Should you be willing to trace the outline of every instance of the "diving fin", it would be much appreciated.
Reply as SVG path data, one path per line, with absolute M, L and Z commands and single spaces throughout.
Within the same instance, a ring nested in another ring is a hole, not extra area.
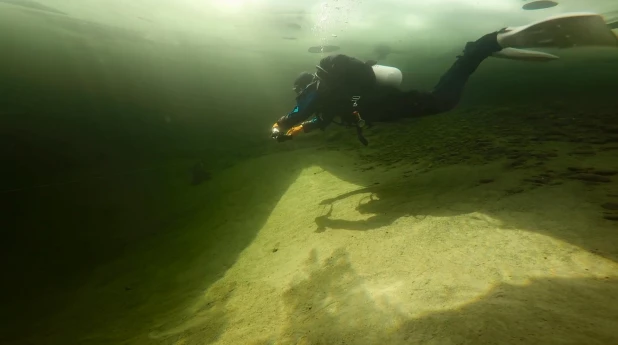
M 528 61 L 534 61 L 538 62 L 549 61 L 559 59 L 559 57 L 555 55 L 547 53 L 537 51 L 520 49 L 514 48 L 505 48 L 500 51 L 493 54 L 492 56 L 498 58 L 499 58 Z
M 494 54 L 495 57 L 533 61 L 546 61 L 558 58 L 554 55 L 528 50 L 524 50 L 520 48 L 566 48 L 592 46 L 601 46 L 618 47 L 618 38 L 608 26 L 602 16 L 595 13 L 581 12 L 583 13 L 568 13 L 550 17 L 525 26 L 515 27 L 508 27 L 499 31 L 497 36 L 498 42 L 505 49 Z

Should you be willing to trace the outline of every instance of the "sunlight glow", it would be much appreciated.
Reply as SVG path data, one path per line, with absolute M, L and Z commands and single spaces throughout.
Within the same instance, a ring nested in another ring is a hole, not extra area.
M 419 16 L 415 15 L 407 15 L 404 21 L 404 26 L 408 28 L 417 29 L 423 29 L 427 27 L 426 20 L 425 20 Z
M 216 8 L 222 12 L 227 13 L 238 13 L 244 9 L 249 5 L 255 4 L 258 0 L 213 0 L 213 4 Z

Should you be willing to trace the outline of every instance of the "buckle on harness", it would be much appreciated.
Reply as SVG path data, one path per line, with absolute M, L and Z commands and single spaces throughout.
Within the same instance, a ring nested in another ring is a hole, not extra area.
M 360 100 L 361 97 L 359 96 L 353 96 L 351 99 L 353 103 L 353 107 L 356 108 L 358 106 L 357 101 Z
M 365 125 L 366 124 L 365 120 L 361 118 L 360 113 L 355 109 L 359 106 L 358 105 L 357 101 L 362 97 L 359 96 L 354 96 L 351 98 L 353 109 L 352 115 L 354 116 L 354 117 L 356 121 L 356 128 L 357 136 L 359 140 L 362 144 L 366 146 L 368 145 L 368 141 L 364 137 L 362 133 L 362 129 Z
M 356 120 L 356 126 L 360 128 L 364 127 L 366 123 L 361 117 L 359 112 L 356 109 L 352 113 L 354 117 Z M 362 97 L 358 96 L 354 96 L 351 98 L 353 109 L 355 109 L 358 107 L 358 103 L 357 102 Z

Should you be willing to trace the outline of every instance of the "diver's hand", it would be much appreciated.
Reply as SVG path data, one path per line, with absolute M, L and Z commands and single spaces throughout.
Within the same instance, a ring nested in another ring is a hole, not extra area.
M 289 135 L 285 134 L 291 132 L 289 131 L 285 132 L 287 131 L 281 129 L 277 123 L 276 123 L 272 126 L 271 133 L 271 138 L 275 139 L 278 142 L 282 142 L 287 141 L 293 139 L 293 135 Z
M 291 140 L 293 137 L 291 135 L 287 135 L 281 132 L 280 132 L 278 128 L 273 127 L 272 131 L 271 132 L 271 138 L 275 139 L 278 142 L 283 142 L 289 140 Z
M 276 139 L 281 135 L 283 135 L 283 134 L 277 123 L 276 123 L 272 126 L 271 131 L 271 138 Z

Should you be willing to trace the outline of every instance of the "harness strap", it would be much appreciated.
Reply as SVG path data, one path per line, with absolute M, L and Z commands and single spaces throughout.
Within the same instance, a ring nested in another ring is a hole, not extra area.
M 366 124 L 365 120 L 363 120 L 360 114 L 356 109 L 358 106 L 358 101 L 362 97 L 358 96 L 353 96 L 351 100 L 353 102 L 352 107 L 353 105 L 353 110 L 352 115 L 355 117 L 356 121 L 356 129 L 358 140 L 365 146 L 369 145 L 367 139 L 363 136 L 362 129 L 365 125 Z
M 352 116 L 356 119 L 355 126 L 354 126 L 356 130 L 357 136 L 359 140 L 363 145 L 367 146 L 368 142 L 366 138 L 362 135 L 362 130 L 367 124 L 365 120 L 361 118 L 359 111 L 355 110 L 358 106 L 357 102 L 362 97 L 358 96 L 353 96 L 351 100 L 354 103 L 352 104 L 353 108 Z M 345 126 L 349 127 L 349 123 L 344 123 L 342 118 L 342 122 L 338 122 L 332 119 L 331 122 L 340 126 Z

